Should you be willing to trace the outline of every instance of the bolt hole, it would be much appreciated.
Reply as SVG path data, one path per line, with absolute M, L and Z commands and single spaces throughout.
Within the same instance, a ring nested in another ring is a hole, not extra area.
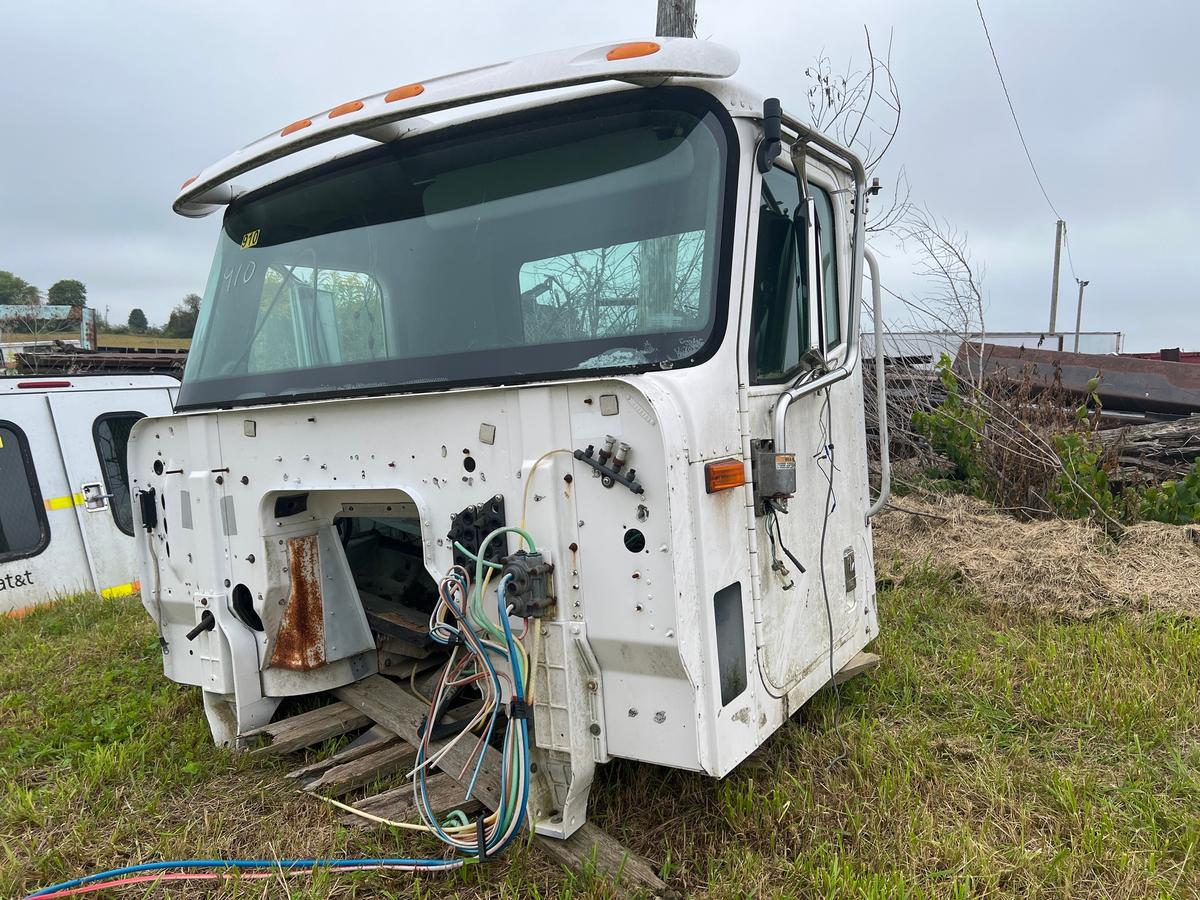
M 466 456 L 463 461 L 463 469 L 469 473 L 475 471 L 476 467 L 476 462 L 472 456 Z
M 627 550 L 632 553 L 638 553 L 643 551 L 646 546 L 645 535 L 639 530 L 635 528 L 626 530 L 623 536 L 624 545 Z
M 163 472 L 165 467 L 161 459 L 156 459 L 153 463 L 152 467 L 155 474 L 160 476 Z

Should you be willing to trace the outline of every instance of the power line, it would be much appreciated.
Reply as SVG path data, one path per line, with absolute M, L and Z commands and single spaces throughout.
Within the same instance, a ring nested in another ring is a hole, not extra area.
M 1062 215 L 1058 213 L 1045 188 L 1032 157 L 1021 127 L 1002 72 L 981 5 L 981 0 L 976 0 L 977 9 L 995 66 L 1011 115 L 1026 156 L 1036 181 L 1047 203 L 1058 219 L 1063 219 Z
M 1069 229 L 1066 222 L 1064 220 L 1064 245 L 1066 249 L 1069 266 L 1072 276 L 1077 282 L 1080 280 L 1074 268 L 1069 239 Z

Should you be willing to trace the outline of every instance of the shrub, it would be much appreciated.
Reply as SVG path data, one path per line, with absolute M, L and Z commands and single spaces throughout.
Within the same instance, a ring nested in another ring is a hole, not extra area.
M 1175 524 L 1200 523 L 1200 459 L 1184 478 L 1154 486 L 1138 485 L 1116 490 L 1109 479 L 1117 460 L 1116 446 L 1103 447 L 1095 434 L 1101 410 L 1097 377 L 1089 381 L 1087 399 L 1072 411 L 1060 384 L 1035 385 L 1030 381 L 1015 390 L 985 384 L 982 389 L 963 384 L 953 369 L 953 361 L 944 353 L 935 367 L 946 397 L 935 407 L 915 411 L 912 416 L 914 430 L 928 439 L 934 449 L 952 463 L 954 474 L 968 492 L 1001 506 L 1033 513 L 1051 513 L 1070 518 L 1100 517 L 1111 525 L 1143 519 Z
M 980 452 L 987 418 L 978 404 L 963 401 L 959 380 L 953 370 L 953 364 L 949 356 L 943 353 L 935 367 L 946 395 L 942 403 L 932 409 L 915 411 L 912 418 L 914 429 L 928 439 L 935 449 L 947 457 L 954 466 L 958 477 L 968 483 L 969 489 L 976 493 L 981 487 L 986 474 L 980 460 Z
M 1171 480 L 1164 481 L 1161 486 L 1152 486 L 1145 488 L 1140 497 L 1139 513 L 1142 518 L 1172 524 L 1186 524 L 1200 522 L 1200 460 L 1196 460 L 1185 477 L 1177 481 Z

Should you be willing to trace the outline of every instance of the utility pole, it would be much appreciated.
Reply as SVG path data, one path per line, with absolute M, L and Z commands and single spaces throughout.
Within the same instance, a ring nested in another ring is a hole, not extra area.
M 678 236 L 663 236 L 639 242 L 638 264 L 639 276 L 638 322 L 643 332 L 672 328 L 678 260 Z M 657 0 L 656 36 L 692 38 L 695 31 L 695 0 Z
M 1078 353 L 1080 341 L 1082 310 L 1084 291 L 1085 287 L 1090 283 L 1086 280 L 1077 279 L 1079 290 L 1077 308 L 1077 314 L 1075 328 L 1074 352 Z
M 695 32 L 696 15 L 695 10 L 695 0 L 658 0 L 656 30 L 656 36 L 693 37 Z
M 1052 333 L 1056 332 L 1056 326 L 1060 269 L 1061 251 L 1065 224 L 1063 220 L 1059 219 L 1056 226 L 1056 232 L 1050 314 L 1049 331 Z

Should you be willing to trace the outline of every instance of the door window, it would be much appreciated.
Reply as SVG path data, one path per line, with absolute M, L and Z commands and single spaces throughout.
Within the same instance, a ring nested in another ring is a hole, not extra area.
M 814 185 L 810 185 L 816 211 L 818 231 L 818 246 L 821 259 L 821 280 L 824 326 L 827 349 L 832 349 L 841 342 L 840 307 L 838 297 L 838 281 L 837 276 L 835 230 L 832 200 L 828 192 Z
M 130 536 L 134 533 L 128 474 L 128 442 L 132 427 L 145 414 L 133 411 L 106 413 L 96 419 L 93 428 L 94 441 L 101 468 L 106 493 L 110 495 L 109 505 L 116 525 L 121 531 Z
M 781 168 L 773 168 L 762 179 L 752 313 L 750 347 L 752 383 L 770 383 L 788 380 L 798 371 L 803 354 L 814 343 L 812 317 L 816 310 L 807 300 L 806 260 L 801 259 L 797 268 L 797 242 L 801 237 L 796 230 L 793 217 L 800 202 L 798 187 L 793 174 Z M 817 216 L 817 236 L 821 262 L 822 317 L 827 347 L 834 347 L 841 340 L 833 212 L 830 195 L 820 187 L 810 184 Z
M 25 435 L 17 426 L 10 422 L 0 421 L 0 563 L 36 555 L 48 546 L 50 533 L 42 497 Z
M 763 177 L 760 201 L 757 252 L 754 273 L 754 289 L 751 336 L 751 369 L 755 384 L 783 380 L 798 368 L 800 358 L 809 341 L 807 305 L 804 301 L 804 279 L 796 266 L 796 243 L 798 238 L 793 219 L 799 200 L 798 187 L 792 174 L 780 168 L 773 168 Z

